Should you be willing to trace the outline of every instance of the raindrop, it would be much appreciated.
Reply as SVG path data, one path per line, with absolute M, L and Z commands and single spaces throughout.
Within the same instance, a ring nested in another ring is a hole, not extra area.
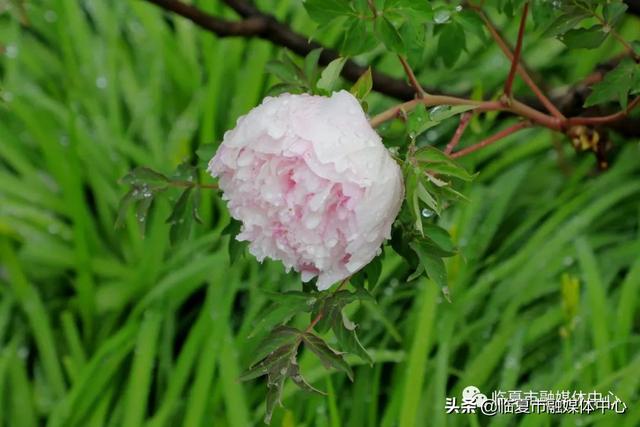
M 436 10 L 434 17 L 434 22 L 437 24 L 443 24 L 450 20 L 450 12 L 447 10 L 442 9 L 437 11 Z
M 450 111 L 450 107 L 447 105 L 440 105 L 432 108 L 429 112 L 430 119 L 434 121 L 438 121 L 442 118 L 437 115 Z
M 47 228 L 47 230 L 50 234 L 55 235 L 59 234 L 60 230 L 60 226 L 59 225 L 54 223 L 55 224 L 50 224 Z
M 568 256 L 563 259 L 563 263 L 566 267 L 570 266 L 574 263 L 574 259 L 572 257 Z
M 455 8 L 457 12 L 461 12 L 463 8 L 461 5 L 457 5 L 459 6 L 455 6 L 457 7 Z
M 100 89 L 105 89 L 107 86 L 108 82 L 106 77 L 104 76 L 98 76 L 96 80 L 96 86 Z
M 65 147 L 69 145 L 69 139 L 67 135 L 61 135 L 59 139 L 59 143 L 63 146 Z
M 430 210 L 425 208 L 426 209 L 423 209 L 421 213 L 424 218 L 429 218 L 433 216 L 434 214 L 434 212 Z
M 29 348 L 25 346 L 21 346 L 17 351 L 18 358 L 25 359 L 28 357 L 29 353 Z
M 17 46 L 13 44 L 11 44 L 7 46 L 6 47 L 5 53 L 8 58 L 16 58 L 18 55 L 19 50 Z
M 6 91 L 1 93 L 2 97 L 3 100 L 8 103 L 9 101 L 10 103 L 13 99 L 13 93 Z

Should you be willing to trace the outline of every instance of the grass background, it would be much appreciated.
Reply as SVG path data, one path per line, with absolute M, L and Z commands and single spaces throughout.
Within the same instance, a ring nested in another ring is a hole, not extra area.
M 263 67 L 279 50 L 262 40 L 217 39 L 180 19 L 168 19 L 144 1 L 43 0 L 26 4 L 30 26 L 21 26 L 13 8 L 0 16 L 1 75 L 0 136 L 0 427 L 176 426 L 260 426 L 264 411 L 265 383 L 236 381 L 257 343 L 247 338 L 268 301 L 260 290 L 296 289 L 300 280 L 272 261 L 259 265 L 248 256 L 230 266 L 222 231 L 229 218 L 217 195 L 204 192 L 201 211 L 205 223 L 175 249 L 169 246 L 166 199 L 155 204 L 143 240 L 131 212 L 124 230 L 113 230 L 118 201 L 126 191 L 116 181 L 137 164 L 168 172 L 204 143 L 216 143 L 239 116 L 258 103 L 272 82 Z M 640 188 L 639 141 L 617 138 L 610 171 L 594 174 L 594 158 L 575 155 L 563 140 L 545 131 L 531 129 L 466 159 L 467 166 L 482 173 L 465 191 L 471 200 L 449 209 L 440 222 L 451 231 L 462 252 L 448 263 L 452 303 L 445 302 L 432 282 L 404 282 L 409 272 L 402 260 L 386 250 L 381 281 L 374 293 L 379 303 L 350 306 L 362 340 L 377 362 L 371 367 L 354 358 L 356 381 L 325 370 L 308 353 L 301 356 L 302 369 L 311 383 L 329 392 L 327 397 L 309 395 L 288 384 L 273 426 L 538 426 L 557 425 L 640 426 L 639 388 Z M 444 401 L 472 383 L 488 394 L 495 389 L 613 391 L 629 405 L 626 415 L 484 417 L 469 415 L 444 415 Z M 429 85 L 448 91 L 494 95 L 509 67 L 494 45 L 470 38 L 468 51 L 454 70 L 443 70 L 434 53 L 436 43 L 428 43 L 419 75 Z M 526 42 L 525 57 L 551 87 L 576 81 L 618 49 L 612 43 L 595 52 L 565 52 L 559 42 L 538 40 L 534 32 Z M 258 5 L 306 32 L 313 26 L 298 2 L 262 0 Z M 475 120 L 463 143 L 470 144 L 496 126 L 495 115 Z M 392 58 L 376 52 L 363 59 L 397 76 L 402 71 Z M 428 142 L 446 143 L 456 120 L 427 133 Z M 197 1 L 204 10 L 233 17 L 218 1 Z M 372 94 L 371 111 L 378 111 L 392 101 Z M 637 39 L 637 21 L 629 21 L 622 32 Z M 319 36 L 326 43 L 336 42 L 339 28 Z

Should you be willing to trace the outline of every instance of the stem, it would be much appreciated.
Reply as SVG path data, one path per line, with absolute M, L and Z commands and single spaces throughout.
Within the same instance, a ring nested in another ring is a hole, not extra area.
M 305 330 L 305 334 L 311 331 L 315 326 L 323 317 L 325 313 L 321 310 L 316 316 L 310 323 Z M 342 280 L 342 281 L 339 285 L 332 293 L 333 294 L 334 294 L 341 290 L 344 286 L 349 281 L 350 277 L 350 276 L 346 278 Z
M 520 22 L 516 47 L 513 56 L 510 70 L 506 81 L 504 87 L 504 92 L 507 97 L 510 98 L 512 97 L 512 87 L 514 79 L 518 66 L 520 59 L 523 41 L 524 32 L 526 25 L 526 21 L 529 7 L 529 3 L 525 2 Z
M 497 101 L 480 101 L 456 97 L 433 95 L 428 95 L 422 98 L 410 101 L 394 106 L 370 119 L 370 126 L 376 127 L 389 120 L 396 118 L 401 111 L 410 111 L 421 103 L 426 106 L 449 105 L 476 105 L 476 112 L 489 111 L 506 111 L 526 118 L 536 123 L 553 130 L 562 130 L 562 124 L 561 120 L 538 111 L 516 100 L 511 101 L 509 105 L 505 105 L 501 102 Z
M 538 99 L 553 116 L 558 119 L 565 119 L 564 115 L 556 107 L 547 97 L 529 75 L 522 65 L 518 63 L 517 68 L 517 73 L 530 88 Z M 492 37 L 508 59 L 513 62 L 513 55 L 510 49 L 498 32 L 495 27 L 489 19 L 478 6 L 470 5 L 476 12 L 484 22 Z
M 566 123 L 566 127 L 569 127 L 579 125 L 600 125 L 609 123 L 614 122 L 623 118 L 629 114 L 636 106 L 640 105 L 640 96 L 638 96 L 628 104 L 626 109 L 623 110 L 616 113 L 604 116 L 586 117 L 574 117 L 567 119 Z
M 397 55 L 411 84 L 414 89 L 419 97 L 424 98 L 427 94 L 422 87 L 418 81 L 413 71 L 406 60 L 402 55 Z
M 476 144 L 459 151 L 451 155 L 452 158 L 459 158 L 483 148 L 518 131 L 527 127 L 531 126 L 531 123 L 527 121 L 523 121 L 509 127 L 482 141 Z
M 453 150 L 458 144 L 464 132 L 468 125 L 473 114 L 470 112 L 466 112 L 461 115 L 459 125 L 456 130 L 451 140 L 447 145 L 444 152 L 446 154 L 450 154 Z

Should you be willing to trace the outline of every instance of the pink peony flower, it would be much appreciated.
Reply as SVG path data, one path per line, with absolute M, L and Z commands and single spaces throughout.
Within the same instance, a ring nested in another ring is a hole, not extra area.
M 223 141 L 209 165 L 208 172 L 217 177 L 232 216 L 244 224 L 236 240 L 250 242 L 249 250 L 260 262 L 266 257 L 282 261 L 286 268 L 300 271 L 303 282 L 318 276 L 317 287 L 321 291 L 361 269 L 376 256 L 383 241 L 389 238 L 391 226 L 399 210 L 403 197 L 402 175 L 399 167 L 383 145 L 379 136 L 371 127 L 358 101 L 347 91 L 339 91 L 330 97 L 286 94 L 265 98 L 263 103 L 238 120 L 235 128 L 225 133 Z

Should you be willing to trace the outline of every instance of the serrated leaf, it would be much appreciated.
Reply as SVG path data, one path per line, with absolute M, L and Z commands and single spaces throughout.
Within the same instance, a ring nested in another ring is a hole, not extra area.
M 591 93 L 587 98 L 583 107 L 588 107 L 617 99 L 623 109 L 627 107 L 629 93 L 640 90 L 640 64 L 636 64 L 632 59 L 626 58 L 619 63 L 617 67 L 605 75 L 602 81 L 594 85 Z
M 447 277 L 446 270 L 443 259 L 429 252 L 417 242 L 411 242 L 410 247 L 415 251 L 429 278 L 442 288 L 447 287 Z
M 309 15 L 314 21 L 322 25 L 328 24 L 331 21 L 342 16 L 355 14 L 354 13 L 349 1 L 341 0 L 306 0 L 303 4 Z
M 362 100 L 368 95 L 371 90 L 373 85 L 371 68 L 369 67 L 366 72 L 361 75 L 356 82 L 349 91 L 359 100 Z
M 601 45 L 607 36 L 607 33 L 603 32 L 603 29 L 601 25 L 596 25 L 586 29 L 582 28 L 578 29 L 573 29 L 566 32 L 560 39 L 566 46 L 572 49 L 593 49 Z
M 384 11 L 386 12 L 396 10 L 403 14 L 409 20 L 419 22 L 429 22 L 433 20 L 433 10 L 430 4 L 427 0 L 387 0 L 384 5 Z
M 292 345 L 300 336 L 303 332 L 295 328 L 284 325 L 280 325 L 271 331 L 268 336 L 265 337 L 258 346 L 252 360 L 249 365 L 250 368 L 255 366 L 259 362 L 274 352 L 279 348 L 289 345 Z
M 466 48 L 466 40 L 464 31 L 461 25 L 454 22 L 443 26 L 438 41 L 438 56 L 441 57 L 445 65 L 450 68 L 454 66 L 461 54 Z
M 310 332 L 308 332 L 303 335 L 303 339 L 308 349 L 314 353 L 320 360 L 325 367 L 328 368 L 332 367 L 347 374 L 350 380 L 353 381 L 353 372 L 349 364 L 344 359 L 341 353 L 338 352 L 329 347 L 323 339 L 316 335 Z
M 346 62 L 346 58 L 337 58 L 327 65 L 327 67 L 323 70 L 320 78 L 317 84 L 318 88 L 331 92 L 335 87 L 338 80 L 343 67 Z
M 388 49 L 396 53 L 404 53 L 404 47 L 402 38 L 398 30 L 388 18 L 385 15 L 376 17 L 375 24 L 376 33 L 378 37 L 385 45 Z

